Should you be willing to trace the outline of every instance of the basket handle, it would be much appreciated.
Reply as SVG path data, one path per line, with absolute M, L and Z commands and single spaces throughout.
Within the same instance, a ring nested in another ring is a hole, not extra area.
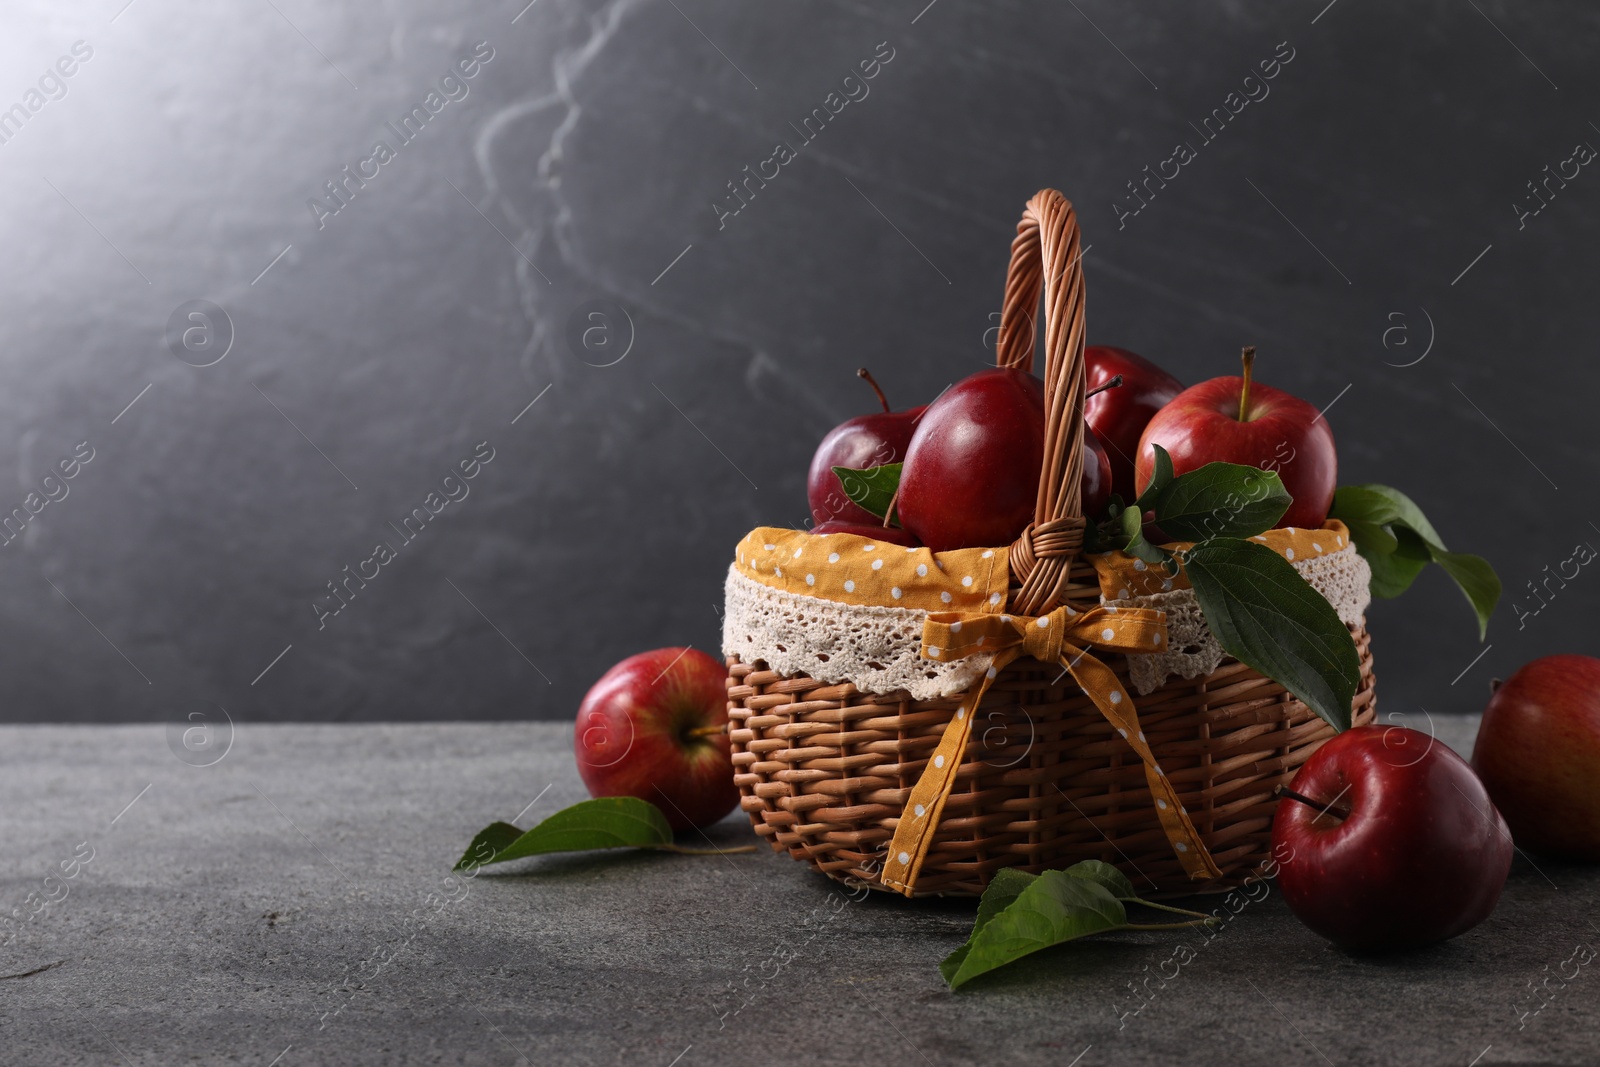
M 1081 268 L 1080 231 L 1072 204 L 1057 190 L 1044 189 L 1029 200 L 1013 241 L 996 347 L 996 365 L 1033 371 L 1036 317 L 1042 288 L 1045 307 L 1045 447 L 1034 520 L 1010 550 L 1010 568 L 1021 584 L 1011 596 L 1011 611 L 1028 616 L 1043 615 L 1061 605 L 1072 561 L 1082 546 L 1085 521 L 1081 512 L 1085 385 L 1085 285 Z

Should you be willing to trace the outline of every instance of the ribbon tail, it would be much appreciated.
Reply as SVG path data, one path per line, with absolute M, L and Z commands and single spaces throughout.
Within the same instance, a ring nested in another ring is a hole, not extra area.
M 883 886 L 910 897 L 932 841 L 964 756 L 978 706 L 996 675 L 1022 652 L 1018 648 L 996 653 L 994 661 L 979 683 L 964 693 L 961 706 L 946 728 L 936 748 L 911 792 L 891 840 L 880 876 Z
M 1061 662 L 1109 722 L 1140 758 L 1159 821 L 1183 869 L 1191 880 L 1219 878 L 1222 872 L 1197 832 L 1174 787 L 1157 761 L 1140 728 L 1136 708 L 1113 671 L 1087 651 L 1068 648 L 1063 651 Z

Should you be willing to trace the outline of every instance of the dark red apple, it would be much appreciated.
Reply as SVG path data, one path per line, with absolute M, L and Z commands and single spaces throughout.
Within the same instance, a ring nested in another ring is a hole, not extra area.
M 994 368 L 975 373 L 952 386 L 928 407 L 911 438 L 900 482 L 897 509 L 902 525 L 933 551 L 1005 545 L 1013 542 L 1034 516 L 1044 445 L 1044 383 L 1018 368 Z
M 633 796 L 657 805 L 675 831 L 707 826 L 719 820 L 737 804 L 727 727 L 726 666 L 705 653 L 691 648 L 672 647 L 634 655 L 611 667 L 587 693 L 576 716 L 574 747 L 580 775 L 592 796 Z
M 996 368 L 975 373 L 947 390 L 924 412 L 908 449 L 895 508 L 902 525 L 923 544 L 935 551 L 1011 544 L 1034 517 L 1044 449 L 1044 385 L 1039 379 L 1016 368 Z M 1111 493 L 1111 469 L 1105 450 L 1092 431 L 1085 427 L 1082 491 L 1082 514 L 1096 519 L 1106 511 Z
M 1472 761 L 1499 810 L 1503 812 L 1517 845 L 1527 850 L 1591 862 L 1600 861 L 1600 659 L 1579 655 L 1552 655 L 1529 662 L 1494 690 L 1480 724 Z
M 873 523 L 881 521 L 848 498 L 832 468 L 864 469 L 903 461 L 917 422 L 927 406 L 922 406 L 899 412 L 892 411 L 881 389 L 864 367 L 856 373 L 871 385 L 883 407 L 882 411 L 852 418 L 836 427 L 826 435 L 816 450 L 808 472 L 807 493 L 814 524 L 837 519 L 850 522 Z
M 1324 524 L 1336 489 L 1337 459 L 1332 431 L 1316 407 L 1287 393 L 1249 380 L 1254 348 L 1246 348 L 1245 376 L 1214 378 L 1186 389 L 1153 416 L 1139 442 L 1135 482 L 1141 492 L 1148 483 L 1154 468 L 1154 446 L 1160 444 L 1171 456 L 1174 474 L 1181 475 L 1214 461 L 1223 461 L 1276 471 L 1293 500 L 1277 526 L 1314 529 Z
M 870 523 L 859 523 L 831 520 L 813 527 L 809 531 L 812 535 L 851 534 L 908 547 L 916 547 L 920 544 L 909 532 L 901 528 L 883 526 L 880 519 Z
M 1103 517 L 1109 506 L 1114 487 L 1113 467 L 1106 449 L 1095 432 L 1086 425 L 1084 435 L 1084 450 L 1083 473 L 1081 483 L 1081 510 L 1083 515 L 1093 521 Z
M 1513 859 L 1511 833 L 1470 765 L 1430 735 L 1403 728 L 1375 724 L 1353 728 L 1324 743 L 1300 769 L 1276 810 L 1272 834 L 1274 856 L 1282 857 L 1277 880 L 1288 906 L 1309 928 L 1350 952 L 1371 953 L 1418 947 L 1449 939 L 1472 928 L 1493 912 Z
M 1111 492 L 1118 493 L 1126 504 L 1136 498 L 1135 465 L 1142 433 L 1155 413 L 1183 391 L 1182 382 L 1144 357 L 1125 349 L 1107 346 L 1089 346 L 1085 348 L 1086 385 L 1091 392 L 1121 375 L 1122 385 L 1088 397 L 1084 417 L 1108 453 L 1111 475 Z

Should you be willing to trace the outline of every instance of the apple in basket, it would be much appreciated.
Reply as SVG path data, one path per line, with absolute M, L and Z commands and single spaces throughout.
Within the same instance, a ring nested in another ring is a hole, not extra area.
M 1332 431 L 1316 407 L 1285 392 L 1250 381 L 1255 349 L 1244 348 L 1242 377 L 1217 377 L 1186 389 L 1153 416 L 1139 442 L 1135 481 L 1142 491 L 1154 471 L 1154 446 L 1159 444 L 1170 454 L 1174 475 L 1181 475 L 1214 461 L 1225 461 L 1277 472 L 1293 501 L 1278 523 L 1278 527 L 1312 529 L 1321 527 L 1327 518 L 1336 487 L 1337 459 Z
M 854 417 L 836 427 L 826 435 L 814 454 L 808 473 L 807 493 L 814 523 L 822 524 L 833 520 L 877 525 L 881 520 L 848 498 L 833 468 L 840 467 L 856 470 L 900 462 L 904 459 L 917 422 L 927 407 L 922 406 L 898 412 L 892 411 L 882 390 L 867 370 L 863 368 L 856 373 L 871 385 L 882 406 L 883 411 Z
M 1473 752 L 1473 763 L 1495 803 L 1503 811 L 1517 845 L 1527 850 L 1591 862 L 1600 861 L 1600 660 L 1582 655 L 1553 655 L 1531 661 L 1496 688 L 1484 713 Z
M 1084 425 L 1084 459 L 1080 494 L 1082 514 L 1092 520 L 1098 519 L 1105 514 L 1110 504 L 1114 486 L 1113 468 L 1106 448 L 1091 426 Z
M 809 531 L 812 535 L 849 534 L 871 538 L 876 540 L 908 547 L 917 547 L 920 543 L 907 531 L 898 527 L 884 525 L 880 520 L 875 519 L 870 523 L 860 523 L 832 520 L 816 525 Z
M 1130 502 L 1138 495 L 1135 489 L 1135 462 L 1142 433 L 1154 415 L 1184 389 L 1182 382 L 1144 357 L 1122 348 L 1106 346 L 1087 346 L 1084 352 L 1086 380 L 1089 397 L 1085 405 L 1085 419 L 1108 453 L 1112 478 L 1111 491 Z M 1122 382 L 1116 388 L 1100 389 L 1119 376 Z
M 994 368 L 975 373 L 953 386 L 927 407 L 910 442 L 899 486 L 897 510 L 902 525 L 933 551 L 1010 544 L 1034 517 L 1043 459 L 1045 431 L 1044 385 L 1039 379 L 1017 368 Z M 1107 452 L 1086 426 L 1082 494 L 1084 515 L 1099 517 L 1109 504 L 1112 478 Z
M 1489 916 L 1498 900 L 1512 860 L 1512 837 L 1479 778 L 1465 761 L 1431 736 L 1409 729 L 1371 724 L 1348 730 L 1323 744 L 1299 771 L 1276 809 L 1272 833 L 1274 856 L 1284 856 L 1277 879 L 1289 908 L 1310 928 L 1350 952 L 1372 953 L 1424 946 L 1462 934 Z
M 710 825 L 725 816 L 738 802 L 726 729 L 727 718 L 726 666 L 705 653 L 691 648 L 671 647 L 631 656 L 608 670 L 586 694 L 576 717 L 574 748 L 580 774 L 592 797 L 633 796 L 659 807 L 675 831 Z

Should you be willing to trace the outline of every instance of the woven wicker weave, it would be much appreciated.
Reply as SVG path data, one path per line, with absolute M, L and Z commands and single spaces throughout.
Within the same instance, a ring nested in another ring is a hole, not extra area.
M 1094 858 L 1118 865 L 1147 895 L 1170 895 L 1232 888 L 1268 858 L 1275 786 L 1285 784 L 1333 730 L 1275 681 L 1230 658 L 1209 675 L 1190 680 L 1175 677 L 1137 701 L 1141 727 L 1223 876 L 1200 884 L 1187 880 L 1158 821 L 1142 765 L 1077 685 L 1057 667 L 1021 658 L 1000 674 L 982 704 L 954 787 L 915 885 L 915 895 L 981 893 L 995 871 L 1009 866 L 1036 872 Z M 801 675 L 785 677 L 734 656 L 729 658 L 730 739 L 742 806 L 761 837 L 833 878 L 879 887 L 878 866 L 912 789 L 960 703 L 960 695 L 919 701 L 900 694 L 875 695 Z M 1009 610 L 1034 616 L 1065 602 L 1083 609 L 1099 601 L 1095 570 L 1076 557 L 1083 536 L 1077 488 L 1081 473 L 1084 296 L 1075 216 L 1062 195 L 1046 189 L 1030 201 L 1013 246 L 996 362 L 1031 369 L 1035 315 L 1045 274 L 1047 442 L 1036 521 L 1011 550 L 1013 581 Z M 1361 658 L 1361 684 L 1352 706 L 1355 724 L 1372 721 L 1374 697 L 1368 634 L 1359 626 L 1352 631 Z M 1104 657 L 1126 684 L 1126 657 Z

